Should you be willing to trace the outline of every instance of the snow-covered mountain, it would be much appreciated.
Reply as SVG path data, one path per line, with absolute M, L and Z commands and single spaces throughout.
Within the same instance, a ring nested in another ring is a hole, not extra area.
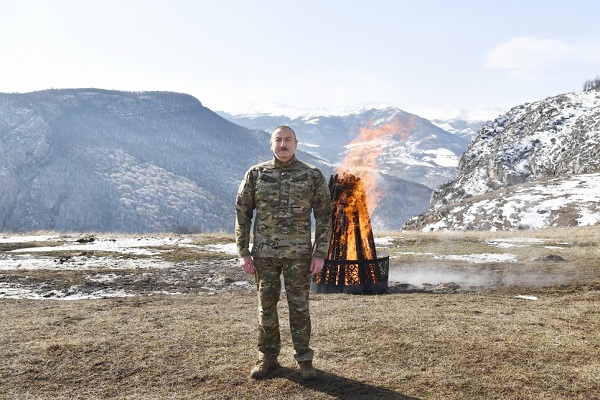
M 372 214 L 371 218 L 375 228 L 398 229 L 411 217 L 427 209 L 433 189 L 454 178 L 459 158 L 466 148 L 470 140 L 469 136 L 453 134 L 425 119 L 394 107 L 381 108 L 359 108 L 346 114 L 336 115 L 314 115 L 289 116 L 266 114 L 251 114 L 233 115 L 221 112 L 222 116 L 239 125 L 268 132 L 278 125 L 288 125 L 294 129 L 299 139 L 298 148 L 331 163 L 334 168 L 346 165 L 349 157 L 358 157 L 362 166 L 377 171 L 378 179 L 378 189 L 381 194 L 379 205 Z
M 189 95 L 160 92 L 131 93 L 90 89 L 76 90 L 52 90 L 23 94 L 0 94 L 0 231 L 26 232 L 36 230 L 142 232 L 170 231 L 174 232 L 232 230 L 234 218 L 232 205 L 238 184 L 248 166 L 270 156 L 268 137 L 264 132 L 248 130 L 223 119 Z
M 357 143 L 351 143 L 365 130 L 378 130 L 394 124 L 395 128 L 372 139 L 377 140 L 379 154 L 374 167 L 384 174 L 422 185 L 432 189 L 449 180 L 454 178 L 458 160 L 470 141 L 469 137 L 452 134 L 429 121 L 418 116 L 393 107 L 381 109 L 367 109 L 359 110 L 343 115 L 305 115 L 293 117 L 267 114 L 235 115 L 220 112 L 221 115 L 233 122 L 251 129 L 259 129 L 269 132 L 278 125 L 288 125 L 296 131 L 299 141 L 298 148 L 329 161 L 335 166 L 339 166 L 347 155 L 350 146 L 356 147 Z M 400 130 L 406 131 L 401 134 Z
M 426 210 L 434 187 L 454 177 L 459 157 L 467 146 L 469 140 L 445 131 L 427 120 L 395 108 L 358 110 L 343 116 L 307 116 L 292 118 L 273 116 L 230 117 L 230 122 L 204 106 L 190 95 L 165 92 L 124 92 L 93 89 L 45 90 L 23 94 L 0 94 L 0 231 L 25 232 L 39 230 L 121 232 L 188 232 L 233 230 L 233 203 L 238 184 L 248 167 L 272 156 L 268 144 L 269 132 L 277 125 L 286 124 L 295 128 L 300 140 L 298 157 L 319 167 L 327 177 L 351 154 L 378 154 L 374 159 L 361 158 L 362 166 L 375 171 L 382 196 L 371 218 L 376 229 L 398 229 L 411 217 Z M 357 140 L 367 133 L 378 133 L 372 140 Z
M 597 213 L 598 198 L 587 196 L 593 191 L 599 192 L 600 187 L 596 173 L 600 172 L 600 92 L 595 91 L 569 93 L 518 106 L 484 126 L 470 144 L 460 160 L 456 179 L 441 186 L 433 192 L 430 210 L 408 222 L 405 228 L 416 229 L 499 229 L 536 228 L 552 226 L 589 224 L 591 220 L 588 215 Z M 532 219 L 522 217 L 530 214 L 532 210 L 539 215 L 544 215 L 548 218 L 537 218 L 535 224 Z
M 493 120 L 500 115 L 507 111 L 497 108 L 486 108 L 475 110 L 465 110 L 458 108 L 452 108 L 450 109 L 428 110 L 422 110 L 426 113 L 423 116 L 439 127 L 451 133 L 464 137 L 470 141 L 477 133 L 482 126 Z
M 477 133 L 482 126 L 486 124 L 490 120 L 478 120 L 458 119 L 454 118 L 452 119 L 434 119 L 430 121 L 445 131 L 446 131 L 462 137 L 470 141 Z

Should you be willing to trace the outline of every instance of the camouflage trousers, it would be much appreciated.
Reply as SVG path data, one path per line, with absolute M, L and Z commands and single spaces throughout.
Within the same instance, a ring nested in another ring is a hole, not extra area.
M 297 361 L 308 361 L 312 360 L 314 353 L 309 346 L 311 331 L 311 321 L 309 311 L 309 296 L 310 284 L 309 259 L 255 258 L 254 263 L 256 271 L 255 275 L 258 297 L 258 349 L 260 358 L 273 358 L 279 355 L 281 348 L 281 342 L 277 306 L 281 293 L 281 280 L 279 276 L 283 275 L 284 284 L 289 311 L 289 321 L 294 351 L 294 356 Z

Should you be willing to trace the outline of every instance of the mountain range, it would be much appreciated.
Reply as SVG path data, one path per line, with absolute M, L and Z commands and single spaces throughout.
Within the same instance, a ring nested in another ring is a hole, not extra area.
M 451 133 L 422 118 L 395 108 L 365 110 L 344 116 L 306 116 L 293 119 L 280 116 L 222 116 L 203 106 L 199 100 L 186 94 L 166 92 L 126 92 L 95 89 L 55 89 L 21 94 L 0 94 L 0 231 L 27 232 L 36 230 L 123 232 L 184 232 L 233 231 L 233 203 L 236 191 L 243 174 L 251 165 L 273 157 L 268 144 L 270 131 L 277 125 L 288 124 L 296 130 L 299 138 L 298 158 L 319 167 L 326 176 L 336 173 L 350 149 L 373 152 L 373 141 L 353 142 L 364 132 L 384 131 L 376 141 L 377 156 L 362 167 L 376 172 L 379 190 L 384 194 L 372 217 L 373 225 L 379 229 L 396 229 L 413 216 L 427 209 L 432 191 L 440 184 L 454 177 L 458 158 L 470 141 L 465 136 Z M 387 126 L 395 126 L 404 132 L 399 135 Z
M 219 112 L 223 117 L 247 128 L 268 131 L 279 125 L 288 125 L 294 129 L 299 141 L 298 148 L 330 163 L 333 171 L 347 167 L 349 152 L 360 158 L 361 165 L 377 172 L 377 188 L 380 193 L 379 204 L 370 217 L 374 227 L 381 229 L 400 229 L 404 222 L 413 216 L 427 209 L 432 191 L 441 184 L 450 180 L 455 176 L 458 160 L 471 139 L 466 126 L 469 122 L 456 119 L 434 123 L 418 116 L 393 107 L 382 109 L 368 109 L 356 110 L 346 115 L 306 115 L 293 117 L 265 114 L 235 115 Z M 438 124 L 462 126 L 453 133 L 441 128 Z M 477 128 L 488 121 L 470 122 L 471 129 Z M 361 140 L 361 134 L 368 136 L 368 140 Z
M 265 133 L 246 129 L 225 120 L 188 95 L 157 92 L 130 93 L 89 89 L 83 90 L 52 90 L 23 94 L 0 94 L 0 184 L 2 191 L 0 206 L 0 230 L 22 232 L 39 230 L 140 232 L 169 231 L 173 232 L 227 230 L 232 226 L 232 205 L 234 189 L 247 166 L 269 155 Z
M 95 89 L 55 89 L 21 94 L 0 94 L 0 231 L 24 232 L 45 230 L 87 232 L 233 232 L 234 217 L 233 203 L 241 177 L 251 165 L 273 157 L 268 144 L 270 130 L 279 125 L 289 125 L 296 131 L 299 141 L 297 157 L 320 168 L 326 177 L 344 171 L 375 179 L 379 205 L 370 211 L 374 229 L 476 229 L 480 230 L 523 229 L 599 223 L 600 147 L 600 93 L 596 90 L 568 93 L 517 106 L 491 121 L 441 120 L 431 121 L 396 108 L 366 108 L 343 115 L 317 115 L 287 116 L 262 114 L 236 115 L 213 112 L 191 95 L 168 92 L 126 92 Z

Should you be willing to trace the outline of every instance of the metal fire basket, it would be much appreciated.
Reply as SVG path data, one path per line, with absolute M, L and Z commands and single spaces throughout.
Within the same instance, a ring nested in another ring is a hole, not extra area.
M 378 258 L 376 252 L 374 240 L 366 200 L 366 193 L 361 179 L 351 174 L 344 173 L 342 176 L 334 175 L 330 178 L 329 184 L 332 200 L 332 223 L 333 231 L 327 258 L 322 271 L 312 278 L 310 292 L 315 293 L 377 294 L 386 292 L 388 287 L 389 263 L 389 256 Z
M 336 293 L 359 294 L 381 294 L 387 292 L 388 286 L 389 264 L 389 256 L 370 260 L 326 260 L 323 269 L 321 273 L 313 277 L 310 287 L 310 293 Z

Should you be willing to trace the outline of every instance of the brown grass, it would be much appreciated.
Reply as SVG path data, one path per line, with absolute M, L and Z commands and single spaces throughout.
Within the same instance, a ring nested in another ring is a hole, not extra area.
M 562 274 L 570 279 L 559 285 L 507 285 L 483 291 L 439 294 L 427 293 L 398 293 L 375 296 L 311 295 L 315 365 L 320 373 L 317 382 L 302 382 L 293 361 L 285 301 L 280 306 L 283 346 L 280 370 L 269 379 L 255 382 L 247 376 L 255 360 L 256 299 L 251 291 L 235 289 L 214 294 L 203 292 L 172 296 L 159 295 L 112 299 L 67 301 L 41 300 L 0 300 L 0 399 L 465 399 L 600 399 L 600 271 L 597 265 L 600 237 L 598 228 L 505 233 L 442 233 L 392 232 L 394 245 L 387 249 L 400 269 L 406 260 L 415 265 L 432 263 L 423 255 L 403 256 L 404 252 L 447 254 L 491 253 L 499 248 L 484 242 L 500 238 L 545 238 L 547 243 L 501 250 L 515 252 L 522 263 L 487 266 L 441 261 L 438 266 L 471 269 L 489 268 L 500 274 L 513 271 Z M 552 254 L 559 254 L 566 262 L 539 261 Z M 517 299 L 518 294 L 536 296 L 538 300 Z

